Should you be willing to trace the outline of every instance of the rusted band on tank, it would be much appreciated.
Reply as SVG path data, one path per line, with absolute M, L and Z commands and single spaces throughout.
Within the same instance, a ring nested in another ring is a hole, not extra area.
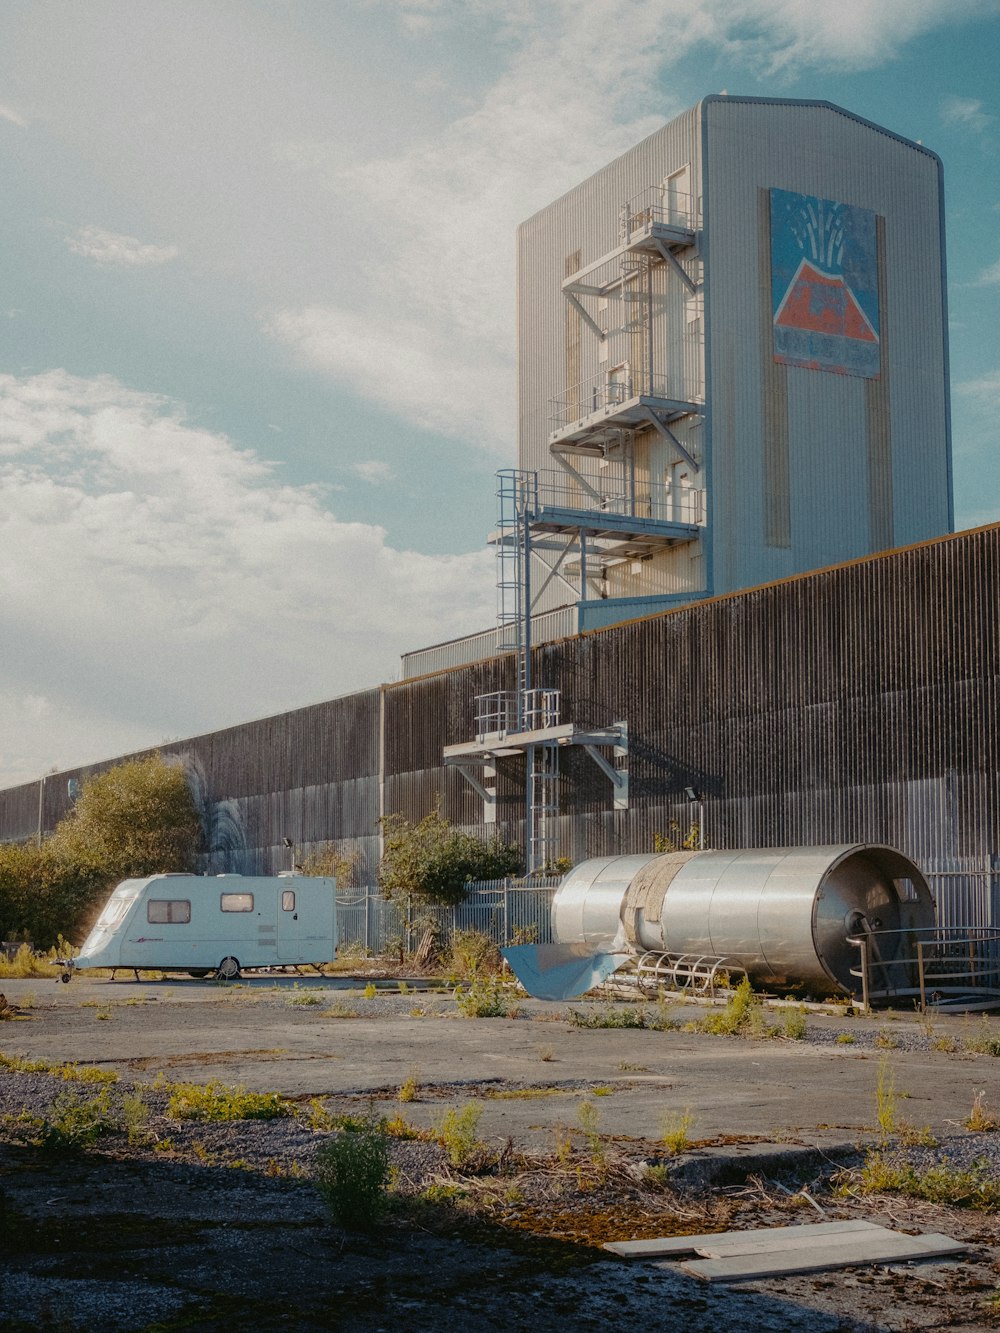
M 621 919 L 628 943 L 636 950 L 648 947 L 639 937 L 639 922 L 654 923 L 658 934 L 661 929 L 664 899 L 672 881 L 687 862 L 700 853 L 696 851 L 679 851 L 661 855 L 652 859 L 640 868 L 629 884 L 621 907 Z

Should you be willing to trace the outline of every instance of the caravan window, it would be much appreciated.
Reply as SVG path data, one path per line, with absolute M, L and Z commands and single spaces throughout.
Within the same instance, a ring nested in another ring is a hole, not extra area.
M 162 900 L 150 899 L 147 904 L 147 922 L 154 924 L 185 924 L 191 921 L 191 906 L 189 900 Z
M 282 891 L 282 910 L 287 911 L 294 911 L 295 907 L 295 891 L 287 890 Z
M 221 898 L 221 911 L 226 912 L 252 912 L 254 908 L 254 899 L 252 894 L 246 893 L 222 893 Z

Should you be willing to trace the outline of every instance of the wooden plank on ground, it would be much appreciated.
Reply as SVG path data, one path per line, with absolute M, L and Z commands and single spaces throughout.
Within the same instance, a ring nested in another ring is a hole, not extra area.
M 679 1266 L 682 1271 L 706 1281 L 735 1281 L 759 1279 L 841 1267 L 955 1256 L 967 1250 L 968 1246 L 936 1232 L 918 1237 L 891 1232 L 881 1235 L 858 1232 L 830 1237 L 827 1247 L 813 1247 L 792 1252 L 776 1247 L 770 1253 L 726 1256 L 721 1258 L 684 1261 Z
M 646 1258 L 695 1253 L 708 1246 L 714 1249 L 725 1246 L 736 1246 L 747 1242 L 749 1238 L 774 1237 L 771 1249 L 775 1249 L 798 1235 L 818 1236 L 872 1230 L 886 1230 L 876 1224 L 861 1220 L 843 1220 L 832 1222 L 685 1236 L 666 1237 L 605 1243 L 603 1248 L 624 1258 Z

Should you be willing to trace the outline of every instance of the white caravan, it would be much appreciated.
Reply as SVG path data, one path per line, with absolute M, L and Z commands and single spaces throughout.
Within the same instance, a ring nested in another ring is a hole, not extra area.
M 147 878 L 123 880 L 113 891 L 77 957 L 68 962 L 61 979 L 68 981 L 73 970 L 96 968 L 152 969 L 162 971 L 184 971 L 196 976 L 215 975 L 222 979 L 238 979 L 241 969 L 329 962 L 335 957 L 337 938 L 335 879 L 285 875 L 274 877 L 246 877 L 239 875 L 200 876 L 189 874 L 159 874 Z

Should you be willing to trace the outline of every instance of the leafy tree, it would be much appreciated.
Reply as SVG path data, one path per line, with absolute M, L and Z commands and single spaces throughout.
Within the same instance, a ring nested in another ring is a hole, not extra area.
M 28 936 L 38 948 L 50 947 L 61 933 L 79 942 L 95 909 L 118 880 L 163 872 L 193 870 L 201 833 L 199 817 L 182 768 L 157 755 L 121 764 L 85 782 L 74 809 L 39 848 L 33 843 L 0 845 L 0 937 Z
M 383 829 L 384 851 L 377 873 L 378 885 L 386 897 L 399 899 L 414 896 L 437 904 L 453 905 L 465 900 L 468 882 L 501 878 L 521 872 L 523 858 L 519 849 L 496 838 L 485 841 L 454 828 L 437 806 L 416 825 L 398 813 L 385 816 L 379 821 Z
M 82 864 L 96 863 L 105 869 L 109 881 L 166 872 L 192 871 L 202 832 L 198 813 L 182 767 L 156 755 L 119 764 L 85 782 L 72 812 L 60 823 L 45 845 L 60 860 Z
M 326 842 L 304 857 L 296 867 L 305 876 L 335 878 L 339 889 L 351 884 L 361 858 L 357 850 L 343 851 L 333 842 Z

